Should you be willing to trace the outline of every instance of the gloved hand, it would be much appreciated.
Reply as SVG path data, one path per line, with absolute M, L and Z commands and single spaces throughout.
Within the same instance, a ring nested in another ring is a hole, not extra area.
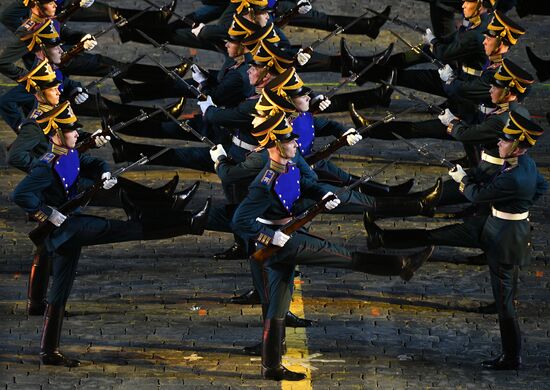
M 358 142 L 362 139 L 362 136 L 353 128 L 349 128 L 342 136 L 346 136 L 346 140 L 349 146 L 355 145 Z
M 192 28 L 191 32 L 197 37 L 198 37 L 201 31 L 205 26 L 205 24 L 204 23 L 200 23 L 197 27 L 193 28 Z
M 312 10 L 312 6 L 309 0 L 301 0 L 297 3 L 299 15 L 300 14 L 302 14 L 302 15 L 307 13 Z
M 329 201 L 325 204 L 325 208 L 328 210 L 332 210 L 338 206 L 341 202 L 339 198 L 336 197 L 335 199 Z M 322 199 L 324 199 L 332 195 L 335 195 L 331 192 L 327 192 L 323 197 Z
M 82 42 L 83 42 L 83 46 L 86 51 L 87 51 L 91 50 L 97 46 L 97 42 L 95 38 L 91 34 L 87 34 L 79 41 Z
M 87 8 L 94 4 L 94 0 L 81 0 L 79 4 L 80 7 L 83 8 Z
M 213 101 L 211 97 L 212 96 L 207 96 L 207 99 L 204 101 L 198 101 L 198 105 L 199 105 L 203 115 L 210 106 L 216 106 Z
M 440 77 L 442 81 L 447 82 L 455 78 L 454 72 L 450 65 L 446 64 L 443 68 L 438 69 L 438 72 Z
M 310 60 L 311 56 L 312 55 L 307 53 L 302 49 L 300 49 L 297 53 L 297 60 L 299 64 L 299 65 L 303 66 Z
M 463 177 L 467 175 L 463 168 L 462 169 L 461 165 L 457 164 L 454 168 L 450 169 L 448 173 L 455 182 L 459 183 L 462 181 Z
M 323 94 L 316 96 L 314 100 L 319 101 L 318 108 L 319 106 L 319 111 L 323 111 L 327 109 L 330 105 L 331 103 L 330 99 L 326 98 Z
M 88 98 L 89 96 L 86 91 L 81 88 L 82 87 L 78 87 L 73 91 L 73 95 L 74 101 L 76 104 L 81 104 L 85 102 Z
M 458 119 L 458 117 L 457 117 L 451 113 L 451 112 L 448 108 L 446 109 L 445 109 L 444 113 L 438 116 L 439 119 L 443 125 L 447 126 L 454 120 Z
M 49 221 L 57 227 L 58 227 L 66 220 L 67 216 L 63 214 L 56 209 L 51 209 L 53 210 L 49 217 L 48 218 Z
M 103 184 L 103 188 L 106 190 L 108 190 L 117 184 L 117 178 L 111 178 L 111 173 L 109 172 L 104 172 L 100 178 L 104 180 Z
M 290 236 L 285 234 L 280 230 L 276 230 L 275 233 L 271 243 L 272 244 L 276 246 L 283 247 L 287 242 L 290 238 Z
M 196 64 L 193 64 L 191 67 L 192 77 L 194 81 L 200 84 L 205 81 L 207 80 L 207 79 L 206 75 L 202 72 Z
M 210 149 L 210 155 L 213 162 L 217 162 L 220 157 L 223 156 L 227 156 L 227 154 L 222 145 L 221 144 L 217 144 L 219 145 L 216 145 Z
M 436 38 L 431 29 L 427 28 L 426 31 L 426 32 L 423 36 L 423 40 L 425 44 L 431 44 L 431 41 Z
M 99 148 L 103 146 L 111 140 L 111 137 L 108 135 L 106 136 L 102 135 L 98 135 L 103 132 L 101 131 L 103 130 L 99 129 L 91 135 L 94 139 L 96 148 Z

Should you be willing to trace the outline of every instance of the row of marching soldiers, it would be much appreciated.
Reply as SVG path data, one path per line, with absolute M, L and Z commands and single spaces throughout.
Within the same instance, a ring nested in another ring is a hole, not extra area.
M 436 37 L 429 28 L 423 36 L 424 43 L 410 51 L 393 54 L 393 44 L 381 53 L 366 57 L 354 56 L 342 38 L 340 56 L 330 56 L 308 49 L 293 49 L 271 16 L 273 5 L 264 0 L 239 0 L 210 4 L 185 17 L 177 15 L 175 1 L 157 11 L 115 8 L 92 0 L 77 0 L 62 8 L 56 1 L 24 0 L 3 11 L 2 22 L 21 15 L 27 18 L 15 30 L 15 40 L 0 53 L 0 71 L 21 84 L 1 97 L 2 115 L 18 135 L 9 148 L 8 163 L 28 174 L 13 191 L 13 200 L 38 222 L 42 235 L 31 236 L 37 247 L 29 282 L 29 315 L 44 315 L 40 357 L 43 364 L 76 367 L 80 363 L 60 353 L 59 344 L 64 313 L 83 246 L 134 240 L 150 240 L 211 231 L 234 232 L 235 244 L 216 259 L 246 258 L 264 247 L 272 252 L 262 261 L 250 260 L 254 290 L 237 301 L 260 301 L 265 326 L 261 343 L 244 349 L 247 353 L 261 355 L 263 377 L 278 380 L 302 380 L 305 375 L 287 370 L 280 362 L 285 349 L 285 325 L 308 325 L 288 312 L 296 264 L 343 268 L 376 275 L 397 275 L 408 281 L 431 255 L 434 244 L 483 248 L 489 269 L 502 338 L 502 355 L 482 363 L 486 369 L 518 369 L 521 364 L 521 339 L 514 302 L 519 266 L 529 263 L 529 208 L 548 188 L 527 152 L 544 132 L 521 104 L 535 80 L 529 73 L 505 57 L 526 30 L 500 10 L 492 11 L 493 1 L 463 0 L 464 25 L 446 36 Z M 359 147 L 362 138 L 400 139 L 429 137 L 463 142 L 469 169 L 453 163 L 447 180 L 438 179 L 433 187 L 411 194 L 412 180 L 393 186 L 351 175 L 312 149 L 315 137 L 336 136 L 331 145 Z M 137 162 L 173 166 L 218 173 L 227 200 L 225 205 L 213 206 L 209 200 L 196 212 L 184 211 L 200 183 L 177 192 L 178 176 L 154 189 L 120 176 L 121 170 L 112 172 L 106 162 L 86 153 L 111 142 L 114 162 Z M 316 209 L 337 213 L 364 213 L 367 247 L 425 248 L 404 256 L 354 251 L 298 229 L 291 234 L 286 229 L 302 211 Z M 182 62 L 168 68 L 149 55 L 156 65 L 139 64 L 144 55 L 128 63 L 88 52 L 97 45 L 96 35 L 72 32 L 64 22 L 70 17 L 83 21 L 107 21 L 118 30 L 122 40 L 145 42 L 177 56 Z M 355 108 L 389 104 L 391 95 L 401 85 L 447 98 L 446 108 L 435 107 L 439 118 L 421 122 L 387 120 L 369 123 Z M 293 24 L 330 30 L 346 24 L 346 33 L 365 34 L 374 39 L 391 12 L 389 8 L 371 18 L 328 15 L 312 9 L 308 0 L 301 0 L 282 13 Z M 374 221 L 382 216 L 434 216 L 438 206 L 469 204 L 464 222 L 433 230 L 381 230 Z M 382 81 L 380 88 L 323 96 L 305 86 L 297 71 L 341 72 L 343 77 L 353 75 L 357 84 Z M 227 52 L 221 70 L 207 70 L 182 57 L 163 43 Z M 114 79 L 122 104 L 91 93 L 99 81 L 83 86 L 68 75 L 90 75 Z M 120 135 L 203 141 L 208 146 L 172 148 L 127 142 Z M 128 221 L 107 219 L 83 213 L 82 208 L 87 205 L 124 208 Z M 91 134 L 83 131 L 77 115 L 100 116 L 107 126 Z M 356 130 L 317 114 L 347 110 L 349 103 Z M 175 103 L 155 110 L 126 102 L 178 96 Z M 185 122 L 178 120 L 187 98 L 195 98 L 202 113 Z M 442 63 L 438 70 L 408 69 L 432 57 Z M 19 67 L 16 63 L 21 57 L 31 71 Z M 54 282 L 47 290 L 50 264 Z M 213 17 L 220 19 L 218 25 L 206 24 Z M 182 78 L 191 67 L 192 81 Z

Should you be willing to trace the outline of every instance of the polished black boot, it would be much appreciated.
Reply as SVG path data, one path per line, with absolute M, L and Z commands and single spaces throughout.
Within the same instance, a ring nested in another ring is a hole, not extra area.
M 500 329 L 503 353 L 500 356 L 493 360 L 489 360 L 482 362 L 482 367 L 485 369 L 498 370 L 517 370 L 521 368 L 522 361 L 521 358 L 521 335 L 517 319 L 514 318 L 510 319 L 499 319 L 499 325 Z
M 372 122 L 368 120 L 365 116 L 360 114 L 357 110 L 355 106 L 355 103 L 351 102 L 349 102 L 349 106 L 348 106 L 350 117 L 356 129 L 370 125 Z
M 370 56 L 354 57 L 346 43 L 345 37 L 340 40 L 341 72 L 342 77 L 347 77 L 352 73 L 359 74 L 362 70 L 373 62 L 378 62 L 368 70 L 365 74 L 355 81 L 359 85 L 364 84 L 367 80 L 371 80 L 375 81 L 383 79 L 386 80 L 391 73 L 391 69 L 383 66 L 390 56 L 393 50 L 394 44 L 392 43 L 382 52 Z
M 261 303 L 260 298 L 258 291 L 254 288 L 252 288 L 243 294 L 233 297 L 228 300 L 229 303 L 238 304 L 248 305 L 257 304 Z
M 530 47 L 526 47 L 526 50 L 529 60 L 536 71 L 537 76 L 540 82 L 543 82 L 550 79 L 550 60 L 544 60 L 541 58 L 536 56 Z
M 303 318 L 301 318 L 297 316 L 290 311 L 288 311 L 285 317 L 285 324 L 287 327 L 302 328 L 310 327 L 313 325 L 313 321 Z
M 27 311 L 29 316 L 39 316 L 44 315 L 46 307 L 46 296 L 50 273 L 50 263 L 48 255 L 39 250 L 34 254 L 32 266 L 29 274 L 28 289 Z
M 306 378 L 305 374 L 291 371 L 287 369 L 281 364 L 282 358 L 282 341 L 284 334 L 285 320 L 281 318 L 279 319 L 266 319 L 264 322 L 264 327 L 262 347 L 262 375 L 265 379 L 295 381 L 302 380 Z
M 421 229 L 397 229 L 385 230 L 381 229 L 373 222 L 369 219 L 367 214 L 365 212 L 364 221 L 364 225 L 366 233 L 367 247 L 371 250 L 377 249 L 382 247 L 389 248 L 411 248 L 431 245 L 428 236 L 428 231 Z
M 113 159 L 115 163 L 118 163 L 130 161 L 131 162 L 136 161 L 143 156 L 150 156 L 164 149 L 164 147 L 154 145 L 140 144 L 128 142 L 119 137 L 111 137 L 110 143 L 113 150 Z M 155 160 L 156 164 L 160 162 L 164 156 L 161 156 Z
M 80 362 L 77 360 L 68 358 L 59 351 L 59 345 L 62 326 L 64 313 L 64 306 L 58 307 L 52 305 L 48 305 L 44 314 L 44 320 L 41 343 L 40 359 L 43 365 L 48 365 L 74 367 L 80 366 Z
M 164 25 L 168 22 L 177 6 L 177 0 L 173 0 L 172 2 L 163 7 L 158 11 L 146 11 L 140 16 L 130 22 L 132 27 L 146 27 Z M 122 18 L 129 19 L 142 12 L 140 9 L 128 9 L 116 7 L 110 7 L 110 16 L 112 21 L 116 23 L 122 19 Z
M 387 6 L 381 13 L 380 15 L 368 18 L 363 18 L 344 32 L 347 34 L 364 34 L 373 39 L 375 39 L 379 35 L 380 29 L 386 22 L 391 11 L 391 6 Z M 355 19 L 354 17 L 346 16 L 328 15 L 328 24 L 335 29 L 337 25 L 343 27 L 345 26 Z
M 367 195 L 372 196 L 378 197 L 391 196 L 389 197 L 404 195 L 408 194 L 410 190 L 414 185 L 415 182 L 414 179 L 410 179 L 402 183 L 393 186 L 373 181 L 369 181 L 359 186 L 359 191 Z
M 121 177 L 118 178 L 118 184 L 132 199 L 153 200 L 163 198 L 171 199 L 174 194 L 179 182 L 179 175 L 176 174 L 175 176 L 162 186 L 157 188 L 151 188 L 131 180 Z
M 433 253 L 434 247 L 430 246 L 419 252 L 408 255 L 390 255 L 356 252 L 352 253 L 353 261 L 352 269 L 357 271 L 364 272 L 369 274 L 387 276 L 399 275 L 404 281 L 409 281 L 415 273 Z
M 248 256 L 244 243 L 239 239 L 235 236 L 235 241 L 232 246 L 228 249 L 220 253 L 214 254 L 213 258 L 217 260 L 229 260 L 246 259 Z M 234 303 L 239 303 L 237 302 L 231 302 Z M 234 297 L 237 298 L 239 297 Z

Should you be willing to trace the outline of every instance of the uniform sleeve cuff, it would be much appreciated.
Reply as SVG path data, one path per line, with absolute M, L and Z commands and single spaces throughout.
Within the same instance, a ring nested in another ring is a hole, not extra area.
M 274 230 L 264 228 L 258 235 L 255 240 L 262 245 L 267 246 L 270 244 L 273 239 L 274 234 Z

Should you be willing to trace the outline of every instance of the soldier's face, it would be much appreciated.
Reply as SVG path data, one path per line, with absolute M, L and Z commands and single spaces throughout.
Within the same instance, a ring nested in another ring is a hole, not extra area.
M 40 9 L 43 16 L 48 17 L 54 17 L 56 12 L 57 4 L 55 1 L 51 1 L 47 3 L 41 4 Z
M 463 1 L 462 7 L 464 16 L 465 18 L 469 18 L 475 15 L 477 7 L 477 2 Z
M 72 130 L 74 131 L 64 132 L 65 142 L 66 146 L 69 148 L 74 148 L 76 145 L 78 137 L 78 133 L 76 130 Z
M 227 42 L 226 42 L 225 46 L 227 50 L 228 55 L 230 58 L 234 58 L 239 56 L 241 51 L 241 44 L 229 41 Z
M 514 152 L 514 142 L 512 141 L 501 139 L 498 143 L 499 153 L 499 157 L 504 158 L 511 157 L 513 152 Z
M 262 27 L 265 27 L 267 24 L 269 20 L 269 13 L 267 12 L 256 12 L 255 17 L 255 22 Z
M 257 85 L 260 80 L 260 78 L 262 75 L 262 68 L 255 66 L 250 66 L 248 70 L 248 75 L 250 84 L 253 85 Z
M 281 143 L 281 148 L 283 152 L 284 153 L 282 153 L 285 158 L 290 159 L 294 158 L 296 155 L 297 148 L 298 146 L 296 140 L 292 140 L 290 141 Z
M 54 86 L 56 87 L 49 88 L 42 91 L 43 96 L 46 104 L 47 103 L 53 106 L 59 104 L 60 98 L 60 92 L 58 86 Z
M 48 58 L 55 64 L 59 64 L 61 62 L 61 58 L 64 52 L 60 45 L 52 47 L 47 47 L 46 50 Z
M 294 97 L 292 100 L 298 111 L 303 112 L 304 112 L 308 111 L 310 107 L 309 102 L 310 104 L 310 96 L 308 95 L 304 95 L 302 96 Z
M 487 56 L 491 56 L 492 54 L 496 53 L 499 47 L 497 39 L 486 34 L 483 43 L 485 53 Z
M 501 103 L 504 96 L 504 88 L 501 88 L 494 85 L 492 85 L 489 92 L 490 92 L 491 100 L 493 104 Z

